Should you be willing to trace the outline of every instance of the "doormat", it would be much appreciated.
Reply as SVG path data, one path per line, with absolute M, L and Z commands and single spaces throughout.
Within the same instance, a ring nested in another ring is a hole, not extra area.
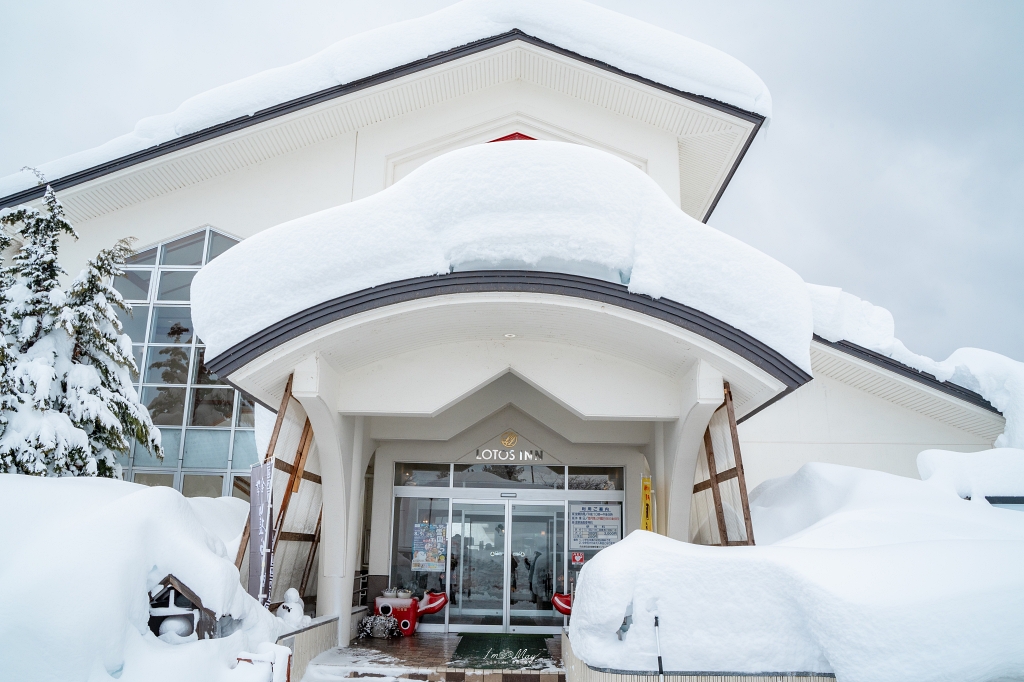
M 491 669 L 525 669 L 538 670 L 556 666 L 548 651 L 546 641 L 551 636 L 526 634 L 494 634 L 464 633 L 447 667 L 458 668 Z

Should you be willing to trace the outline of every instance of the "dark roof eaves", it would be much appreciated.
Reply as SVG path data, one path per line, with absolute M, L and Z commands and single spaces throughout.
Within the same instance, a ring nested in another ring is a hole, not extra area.
M 242 116 L 70 174 L 46 183 L 56 191 L 63 190 L 200 143 L 280 117 L 311 106 L 489 49 L 517 40 L 538 46 L 642 83 L 682 98 L 696 102 L 754 123 L 754 128 L 728 174 L 711 207 L 702 220 L 706 222 L 763 122 L 765 117 L 705 96 L 679 90 L 557 46 L 525 33 L 517 28 L 507 32 L 460 46 L 345 84 L 338 85 L 266 108 L 247 116 Z M 16 205 L 42 197 L 45 185 L 41 184 L 0 198 L 0 208 Z
M 969 389 L 949 381 L 940 381 L 933 375 L 916 369 L 879 353 L 845 340 L 835 342 L 829 341 L 814 333 L 813 340 L 819 343 L 877 366 L 895 373 L 973 405 L 1002 416 L 1002 412 L 981 395 Z

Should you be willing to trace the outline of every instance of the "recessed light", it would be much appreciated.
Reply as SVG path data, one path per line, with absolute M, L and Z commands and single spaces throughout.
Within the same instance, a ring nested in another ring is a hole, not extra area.
M 515 338 L 516 336 L 517 335 L 512 333 L 508 333 L 504 335 L 506 339 L 507 338 Z

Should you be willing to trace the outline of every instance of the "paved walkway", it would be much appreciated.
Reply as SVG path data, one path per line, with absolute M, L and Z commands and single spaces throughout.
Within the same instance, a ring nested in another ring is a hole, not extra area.
M 348 678 L 378 678 L 372 682 L 381 682 L 414 680 L 425 682 L 565 682 L 565 672 L 561 658 L 561 638 L 556 635 L 546 640 L 551 662 L 541 669 L 480 669 L 449 667 L 461 638 L 458 634 L 419 633 L 411 637 L 401 637 L 391 640 L 372 639 L 354 640 L 349 647 L 328 650 L 316 657 L 307 669 L 302 682 L 333 682 Z

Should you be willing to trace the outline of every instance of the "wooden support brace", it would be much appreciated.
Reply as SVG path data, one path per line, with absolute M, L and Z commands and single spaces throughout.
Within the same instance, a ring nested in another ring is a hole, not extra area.
M 277 530 L 272 551 L 276 551 L 277 545 L 281 538 L 281 532 L 294 488 L 297 489 L 301 471 L 299 466 L 294 466 L 284 491 L 277 517 L 275 526 Z M 295 457 L 296 462 L 304 461 L 311 445 L 313 435 L 311 423 L 307 417 L 304 425 Z
M 235 560 L 235 567 L 240 570 L 250 538 L 250 525 L 247 523 L 244 528 Z
M 706 429 L 704 436 L 704 440 L 708 464 L 710 486 L 712 492 L 720 538 L 720 544 L 725 547 L 728 542 L 728 537 L 720 489 L 717 478 L 717 466 L 714 454 L 710 432 L 710 429 Z
M 735 467 L 727 470 L 717 475 L 716 480 L 719 484 L 730 479 L 737 477 L 738 473 Z M 693 492 L 696 493 L 711 488 L 711 478 L 694 485 Z
M 747 539 L 746 544 L 753 545 L 755 544 L 752 524 L 741 454 L 731 389 L 729 383 L 725 381 L 724 386 L 725 401 L 733 448 L 736 473 L 740 495 Z
M 267 452 L 264 458 L 264 463 L 270 461 L 273 457 L 285 416 L 287 407 L 291 398 L 293 378 L 293 375 L 289 375 L 285 388 L 281 404 L 278 411 L 274 426 L 268 446 Z
M 316 553 L 321 537 L 322 506 L 321 509 L 314 534 L 314 538 L 311 544 L 302 576 L 299 589 L 300 597 L 305 598 L 309 582 L 312 572 L 313 564 Z

